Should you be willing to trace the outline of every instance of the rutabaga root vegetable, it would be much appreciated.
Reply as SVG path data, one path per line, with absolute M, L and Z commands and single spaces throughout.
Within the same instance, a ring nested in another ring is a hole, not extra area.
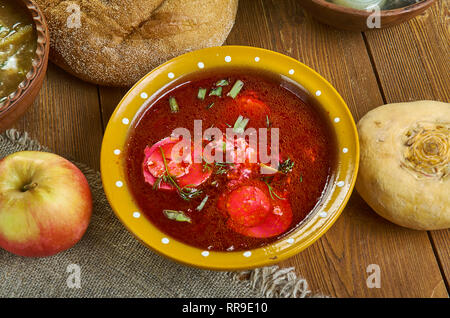
M 361 156 L 359 173 L 356 185 L 357 190 L 366 202 L 380 215 L 394 223 L 409 228 L 421 230 L 433 230 L 450 228 L 450 104 L 436 101 L 422 101 L 418 102 L 385 105 L 375 109 L 365 115 L 358 123 L 358 130 L 360 138 Z

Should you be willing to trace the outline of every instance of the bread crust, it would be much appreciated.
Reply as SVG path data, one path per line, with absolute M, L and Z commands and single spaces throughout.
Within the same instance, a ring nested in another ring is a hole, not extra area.
M 108 86 L 131 86 L 155 67 L 172 58 L 190 51 L 207 47 L 222 45 L 233 27 L 238 4 L 238 0 L 126 0 L 36 0 L 41 7 L 48 21 L 51 37 L 51 60 L 70 73 L 86 81 L 96 84 Z M 68 21 L 73 13 L 69 9 L 75 5 L 80 8 L 81 18 L 81 27 L 69 27 Z
M 361 153 L 359 173 L 356 184 L 356 189 L 362 197 L 378 214 L 394 223 L 406 227 L 419 230 L 434 230 L 450 228 L 450 158 L 450 104 L 436 101 L 419 101 L 417 102 L 393 104 L 382 106 L 375 109 L 366 114 L 358 123 Z

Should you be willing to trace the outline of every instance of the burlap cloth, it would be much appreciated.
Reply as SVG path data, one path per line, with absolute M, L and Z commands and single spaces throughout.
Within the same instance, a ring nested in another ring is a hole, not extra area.
M 196 297 L 307 297 L 310 293 L 307 283 L 304 279 L 297 278 L 292 268 L 280 269 L 276 266 L 238 273 L 216 272 L 196 269 L 178 264 L 156 254 L 138 242 L 120 223 L 110 208 L 103 191 L 99 173 L 82 164 L 75 163 L 87 177 L 93 194 L 94 209 L 90 225 L 84 237 L 75 247 L 58 255 L 46 258 L 31 258 L 19 257 L 0 249 L 0 297 Z M 46 150 L 39 143 L 28 138 L 28 134 L 10 130 L 0 135 L 0 159 L 11 153 L 26 150 Z M 73 272 L 70 264 L 77 264 L 80 269 L 81 288 L 69 288 L 67 282 Z

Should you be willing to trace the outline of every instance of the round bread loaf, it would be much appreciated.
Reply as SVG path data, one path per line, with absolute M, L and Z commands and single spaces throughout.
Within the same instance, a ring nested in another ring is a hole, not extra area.
M 356 188 L 364 200 L 379 214 L 392 222 L 405 227 L 421 230 L 433 230 L 450 228 L 450 104 L 436 101 L 421 101 L 417 102 L 392 104 L 379 107 L 367 113 L 358 123 L 361 152 L 359 173 L 356 184 Z
M 42 9 L 48 21 L 51 37 L 51 60 L 70 73 L 88 82 L 108 86 L 130 86 L 154 68 L 167 60 L 187 52 L 202 48 L 222 45 L 233 27 L 238 4 L 238 0 L 75 0 L 68 1 L 54 0 L 36 0 Z

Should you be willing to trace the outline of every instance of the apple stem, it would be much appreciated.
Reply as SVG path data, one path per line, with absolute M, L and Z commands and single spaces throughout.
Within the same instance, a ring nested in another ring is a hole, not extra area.
M 28 184 L 24 186 L 23 185 L 22 192 L 26 192 L 34 189 L 38 186 L 38 184 L 34 182 L 29 184 Z

